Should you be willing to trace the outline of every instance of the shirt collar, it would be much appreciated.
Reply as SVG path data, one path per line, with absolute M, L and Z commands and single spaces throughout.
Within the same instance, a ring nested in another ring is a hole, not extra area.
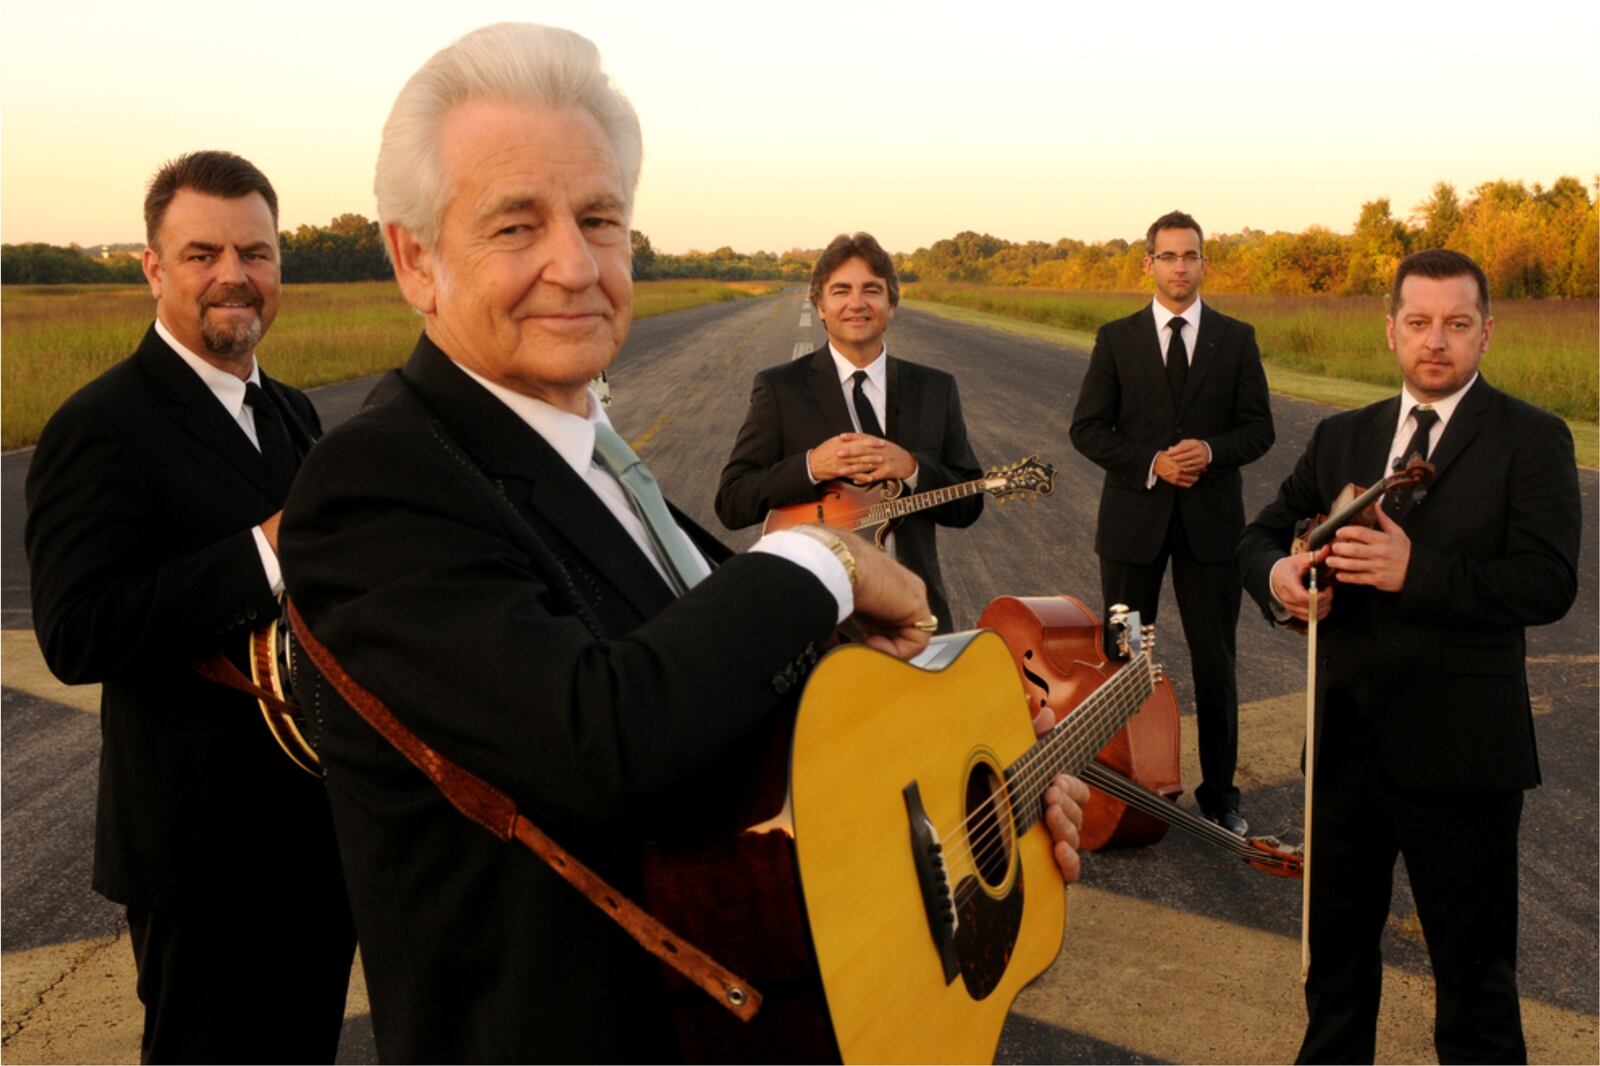
M 887 392 L 886 383 L 887 350 L 886 344 L 872 363 L 865 367 L 858 367 L 838 351 L 830 342 L 828 348 L 835 365 L 841 385 L 849 383 L 854 373 L 859 369 L 865 370 L 869 382 L 875 385 L 885 396 Z
M 603 405 L 591 386 L 587 391 L 588 417 L 580 417 L 541 400 L 516 392 L 489 380 L 456 361 L 456 366 L 507 406 L 522 420 L 545 440 L 580 477 L 584 476 L 594 461 L 595 423 L 611 426 Z
M 158 335 L 198 376 L 234 419 L 238 419 L 246 398 L 246 382 L 204 360 L 181 344 L 158 317 L 155 322 L 155 328 Z M 259 386 L 260 378 L 259 367 L 252 352 L 250 373 L 247 380 Z
M 1446 424 L 1466 393 L 1479 378 L 1476 371 L 1467 383 L 1450 395 L 1440 400 L 1431 401 L 1428 405 L 1439 415 L 1441 425 Z M 1403 387 L 1400 397 L 1399 421 L 1397 427 L 1404 424 L 1415 408 L 1424 405 L 1412 396 L 1408 388 Z
M 1201 317 L 1201 300 L 1198 296 L 1194 302 L 1178 316 L 1168 309 L 1157 299 L 1152 300 L 1152 308 L 1158 333 L 1166 328 L 1171 319 L 1175 317 L 1181 317 L 1194 331 L 1198 330 Z

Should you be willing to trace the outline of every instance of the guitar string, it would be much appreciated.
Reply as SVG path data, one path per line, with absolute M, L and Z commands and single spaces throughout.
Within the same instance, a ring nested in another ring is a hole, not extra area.
M 1014 766 L 1030 759 L 1043 758 L 1050 769 L 1044 780 L 1052 780 L 1057 772 L 1083 766 L 1091 760 L 1122 722 L 1140 707 L 1153 689 L 1141 692 L 1136 683 L 1150 672 L 1139 668 L 1146 665 L 1136 658 L 1100 687 L 1089 699 L 1105 694 L 1099 706 L 1080 705 L 1061 724 L 1077 719 L 1077 728 L 1059 748 L 1046 747 L 1048 736 L 1018 760 Z M 947 868 L 964 860 L 971 861 L 974 874 L 992 859 L 1003 859 L 1016 838 L 1007 828 L 1015 822 L 1005 818 L 994 803 L 1003 793 L 998 793 L 977 809 L 992 808 L 976 841 L 965 855 L 958 849 L 953 849 L 946 861 Z M 1017 793 L 1016 783 L 1027 784 L 1022 794 L 1029 796 L 1046 788 L 1037 777 L 1027 781 L 1020 773 L 1005 792 Z M 976 878 L 964 891 L 958 887 L 951 893 L 958 906 L 980 890 Z M 1107 726 L 1111 728 L 1098 738 L 1093 726 Z
M 1163 797 L 1153 795 L 1117 771 L 1091 760 L 1080 772 L 1080 776 L 1095 788 L 1159 819 L 1229 850 L 1245 861 L 1269 866 L 1283 870 L 1292 870 L 1300 865 L 1292 854 L 1283 854 L 1269 845 L 1256 843 L 1254 839 L 1242 838 L 1180 807 Z
M 1291 856 L 1281 854 L 1267 845 L 1258 846 L 1149 793 L 1116 772 L 1100 765 L 1091 758 L 1077 770 L 1085 781 L 1130 805 L 1224 848 L 1244 861 L 1266 868 L 1289 871 L 1298 865 Z M 975 869 L 993 857 L 992 836 L 1005 832 L 1003 813 L 995 810 L 993 817 L 984 817 L 984 826 L 965 855 L 953 848 L 947 858 L 947 867 L 969 858 Z M 964 901 L 976 887 L 963 894 L 957 891 L 958 902 Z
M 1096 729 L 1115 723 L 1119 725 L 1148 698 L 1149 691 L 1138 692 L 1138 682 L 1151 675 L 1148 658 L 1143 652 L 1106 681 L 1077 708 L 1012 764 L 1015 775 L 940 840 L 942 848 L 960 833 L 967 850 L 951 847 L 946 863 L 970 858 L 974 861 L 991 857 L 994 846 L 1005 847 L 1006 827 L 998 805 L 1001 798 L 1013 810 L 1018 796 L 1031 798 L 1034 792 L 1041 793 L 1060 770 L 1084 766 L 1110 737 L 1096 741 Z M 973 822 L 983 823 L 980 832 L 971 832 Z M 1029 824 L 1038 819 L 1030 816 Z M 1072 729 L 1064 729 L 1070 721 Z

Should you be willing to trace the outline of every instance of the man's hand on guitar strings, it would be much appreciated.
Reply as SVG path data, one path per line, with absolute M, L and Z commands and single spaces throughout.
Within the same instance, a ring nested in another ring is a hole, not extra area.
M 902 659 L 913 658 L 927 646 L 931 635 L 916 624 L 931 615 L 923 580 L 863 538 L 853 534 L 835 530 L 847 543 L 856 564 L 855 610 L 853 616 L 868 645 Z
M 1088 786 L 1078 778 L 1059 774 L 1044 792 L 1045 813 L 1044 820 L 1053 840 L 1053 855 L 1065 882 L 1069 884 L 1076 882 L 1081 875 L 1081 860 L 1077 849 L 1083 820 L 1083 805 L 1087 803 L 1090 795 Z

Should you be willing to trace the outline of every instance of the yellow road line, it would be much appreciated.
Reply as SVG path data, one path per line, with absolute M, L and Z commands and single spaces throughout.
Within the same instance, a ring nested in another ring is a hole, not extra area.
M 67 686 L 56 680 L 44 663 L 36 638 L 32 630 L 0 630 L 0 662 L 3 666 L 3 684 L 7 687 L 89 713 L 99 714 L 100 685 Z

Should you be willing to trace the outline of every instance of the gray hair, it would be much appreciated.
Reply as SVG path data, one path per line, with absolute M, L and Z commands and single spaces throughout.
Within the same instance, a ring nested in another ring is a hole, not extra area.
M 380 222 L 401 224 L 426 247 L 435 250 L 449 196 L 438 154 L 438 133 L 445 115 L 457 105 L 482 98 L 550 107 L 571 107 L 586 111 L 598 122 L 613 147 L 630 211 L 640 172 L 642 141 L 637 112 L 601 68 L 599 51 L 590 40 L 567 30 L 534 24 L 505 22 L 486 26 L 467 34 L 433 55 L 403 86 L 385 124 L 376 166 L 374 188 Z

